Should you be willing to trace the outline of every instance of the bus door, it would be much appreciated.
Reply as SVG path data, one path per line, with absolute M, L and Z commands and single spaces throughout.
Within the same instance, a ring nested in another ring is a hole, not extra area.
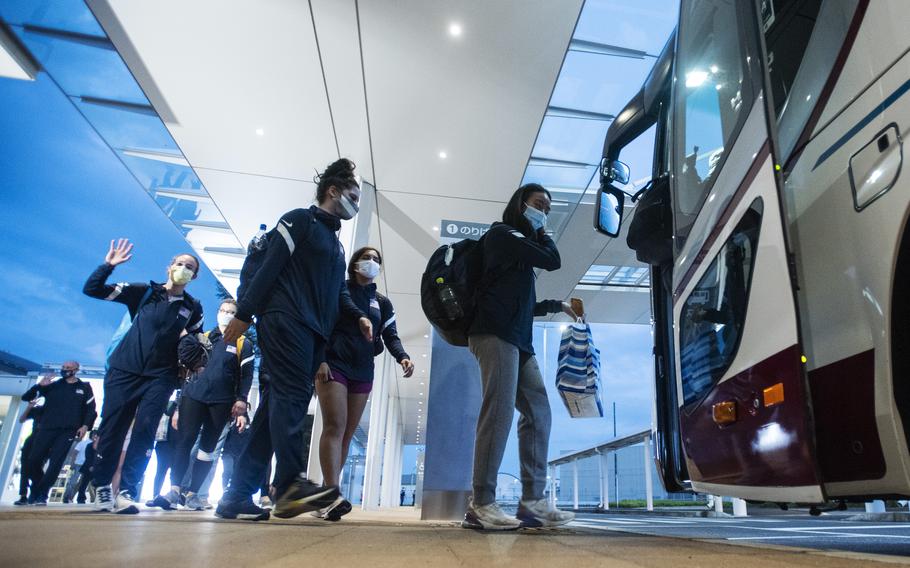
M 766 501 L 813 503 L 826 501 L 816 465 L 810 404 L 799 331 L 798 314 L 775 158 L 774 131 L 768 120 L 765 72 L 759 37 L 765 1 L 682 0 L 674 74 L 670 131 L 674 231 L 673 311 L 680 434 L 694 491 Z

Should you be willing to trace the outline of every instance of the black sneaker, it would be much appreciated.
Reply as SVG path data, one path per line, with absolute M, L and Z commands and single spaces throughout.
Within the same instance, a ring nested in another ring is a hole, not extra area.
M 306 512 L 319 510 L 331 506 L 341 496 L 337 486 L 319 486 L 304 478 L 298 477 L 277 501 L 274 511 L 275 516 L 281 518 L 291 518 Z
M 20 499 L 14 502 L 13 505 L 18 506 L 26 506 L 30 503 L 26 497 L 20 497 Z
M 219 503 L 215 511 L 215 515 L 220 518 L 227 519 L 235 519 L 255 521 L 261 521 L 268 520 L 270 516 L 269 510 L 258 507 L 249 498 L 242 501 L 229 501 L 222 499 Z
M 45 498 L 37 498 L 32 501 L 31 505 L 36 506 L 47 506 L 47 499 Z
M 151 502 L 153 507 L 159 507 L 165 510 L 175 510 L 178 508 L 178 504 L 180 500 L 180 496 L 175 490 L 170 490 L 166 495 L 157 495 Z
M 352 511 L 352 506 L 350 502 L 342 497 L 339 497 L 333 505 L 324 513 L 323 518 L 329 521 L 336 522 L 340 520 L 342 516 L 346 515 Z

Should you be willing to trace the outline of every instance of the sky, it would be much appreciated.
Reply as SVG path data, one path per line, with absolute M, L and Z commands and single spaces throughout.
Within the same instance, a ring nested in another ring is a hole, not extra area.
M 88 298 L 81 291 L 86 278 L 103 261 L 111 239 L 124 236 L 136 243 L 132 260 L 116 269 L 110 281 L 165 281 L 167 264 L 174 255 L 191 250 L 181 234 L 46 74 L 42 72 L 34 83 L 0 77 L 0 185 L 0 234 L 5 245 L 0 250 L 0 287 L 8 291 L 6 298 L 7 324 L 0 329 L 0 349 L 39 363 L 58 363 L 74 357 L 85 365 L 103 365 L 104 353 L 125 310 L 124 306 Z M 217 303 L 215 277 L 205 267 L 187 290 L 202 301 L 208 327 L 214 325 Z

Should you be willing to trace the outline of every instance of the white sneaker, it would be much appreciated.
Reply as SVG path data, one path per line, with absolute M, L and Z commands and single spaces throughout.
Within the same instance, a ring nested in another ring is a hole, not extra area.
M 521 526 L 521 522 L 516 518 L 506 515 L 495 502 L 487 505 L 478 506 L 474 505 L 473 498 L 469 503 L 462 525 L 463 528 L 491 530 L 513 530 L 517 529 Z
M 520 501 L 517 515 L 517 519 L 521 522 L 521 526 L 530 528 L 539 527 L 552 527 L 567 524 L 575 519 L 575 514 L 567 511 L 562 511 L 553 507 L 547 499 L 542 499 L 534 501 Z
M 119 492 L 114 501 L 113 511 L 117 514 L 139 514 L 139 507 L 126 490 L 124 490 Z
M 113 502 L 111 485 L 107 485 L 96 488 L 95 495 L 94 510 L 99 512 L 108 511 L 112 511 L 114 507 L 114 502 Z

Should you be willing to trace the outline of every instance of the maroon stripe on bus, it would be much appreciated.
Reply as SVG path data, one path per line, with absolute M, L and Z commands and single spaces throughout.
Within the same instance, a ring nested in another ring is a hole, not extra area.
M 690 409 L 684 408 L 680 420 L 682 437 L 692 480 L 716 484 L 762 487 L 800 487 L 820 484 L 814 453 L 799 345 L 793 345 L 715 385 L 701 403 Z M 724 427 L 713 422 L 712 406 L 718 402 L 735 402 L 737 421 Z M 783 383 L 784 402 L 770 406 L 764 406 L 763 390 L 778 383 Z
M 820 471 L 825 482 L 841 482 L 882 478 L 886 471 L 886 465 L 877 428 L 875 408 L 875 369 L 874 350 L 869 350 L 813 370 L 808 373 L 814 416 L 816 445 Z
M 813 132 L 831 96 L 854 43 L 869 4 L 869 0 L 859 0 L 857 7 L 840 49 L 827 79 L 817 98 L 812 112 L 798 139 L 790 156 L 784 166 L 783 170 L 785 177 L 794 168 L 803 151 L 810 140 Z
M 748 171 L 740 183 L 736 191 L 712 229 L 707 238 L 686 272 L 675 292 L 674 297 L 680 296 L 698 268 L 705 259 L 714 243 L 721 233 L 735 210 L 750 187 L 764 162 L 770 153 L 770 145 L 766 139 L 752 163 Z

